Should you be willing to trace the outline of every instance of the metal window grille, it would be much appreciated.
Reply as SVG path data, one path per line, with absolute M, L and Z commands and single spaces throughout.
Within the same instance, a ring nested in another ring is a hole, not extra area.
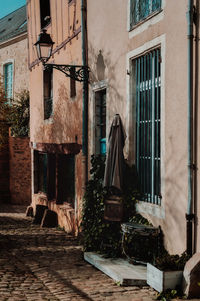
M 130 0 L 130 26 L 131 28 L 139 22 L 145 19 L 150 15 L 155 12 L 161 10 L 162 0 Z
M 137 145 L 136 154 L 136 161 L 141 193 L 142 195 L 142 200 L 159 205 L 161 204 L 161 197 L 160 162 L 160 114 L 161 106 L 160 102 L 161 96 L 161 56 L 160 49 L 155 49 L 145 55 L 138 58 L 134 61 L 135 76 L 136 82 L 136 114 L 137 118 L 136 125 L 136 147 Z
M 105 155 L 106 153 L 106 88 L 95 93 L 95 101 L 96 109 L 95 107 L 96 129 L 95 127 L 96 133 L 95 132 L 96 139 L 96 153 L 98 154 Z
M 11 99 L 13 96 L 13 64 L 11 63 L 9 63 L 4 66 L 4 81 L 5 91 L 5 95 L 7 99 Z

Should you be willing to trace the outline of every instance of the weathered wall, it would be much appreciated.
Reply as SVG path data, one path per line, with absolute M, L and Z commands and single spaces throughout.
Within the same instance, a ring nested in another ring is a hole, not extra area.
M 27 49 L 27 38 L 25 37 L 21 40 L 13 39 L 13 42 L 1 44 L 0 47 L 0 71 L 2 75 L 3 73 L 3 65 L 6 63 L 11 62 L 14 64 L 13 81 L 13 96 L 15 97 L 17 93 L 18 93 L 25 89 L 28 90 L 29 88 L 28 68 Z
M 187 135 L 187 22 L 186 18 L 187 6 L 187 0 L 167 1 L 162 0 L 163 6 L 162 11 L 153 17 L 129 31 L 129 1 L 112 0 L 108 1 L 88 0 L 88 37 L 90 77 L 89 122 L 90 155 L 94 148 L 94 91 L 104 85 L 107 89 L 107 138 L 114 113 L 120 113 L 126 130 L 127 136 L 125 148 L 125 155 L 131 163 L 135 163 L 135 97 L 131 85 L 131 63 L 134 58 L 155 47 L 161 46 L 162 61 L 161 66 L 162 73 L 161 86 L 162 91 L 161 102 L 161 186 L 162 202 L 161 206 L 139 202 L 138 210 L 157 226 L 161 225 L 164 232 L 166 246 L 171 253 L 182 253 L 186 247 L 186 226 L 185 215 L 187 208 Z M 104 61 L 104 77 L 99 79 L 97 61 L 100 50 Z
M 6 203 L 10 202 L 10 198 L 9 183 L 9 147 L 10 146 L 6 145 L 0 149 L 0 203 Z
M 26 205 L 30 204 L 31 198 L 31 152 L 29 144 L 29 137 L 21 138 L 9 137 L 9 152 L 10 158 L 9 162 L 10 176 L 10 188 L 11 204 L 21 204 Z
M 30 139 L 32 143 L 75 143 L 82 144 L 82 83 L 76 81 L 76 97 L 70 98 L 70 79 L 61 72 L 54 69 L 53 72 L 53 114 L 48 120 L 44 120 L 43 93 L 43 65 L 37 61 L 36 50 L 33 45 L 36 41 L 41 30 L 40 25 L 40 15 L 39 0 L 32 0 L 28 2 L 27 9 L 28 14 L 29 50 L 30 87 L 30 112 L 31 116 L 30 125 Z M 45 28 L 55 43 L 53 49 L 53 54 L 48 63 L 82 65 L 81 44 L 81 0 L 75 0 L 70 2 L 62 0 L 51 1 L 51 23 Z M 75 189 L 76 193 L 75 200 L 75 210 L 71 208 L 77 217 L 82 197 L 82 167 L 81 160 L 82 156 L 80 152 L 76 157 L 75 172 Z M 39 202 L 38 195 L 32 195 L 33 206 Z M 59 210 L 59 206 L 55 205 L 56 210 Z

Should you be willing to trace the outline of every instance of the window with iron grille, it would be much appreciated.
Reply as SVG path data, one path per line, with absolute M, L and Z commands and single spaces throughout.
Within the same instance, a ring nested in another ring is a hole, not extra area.
M 161 10 L 162 0 L 130 0 L 130 28 L 131 28 L 135 25 L 141 21 L 145 19 L 152 14 L 156 12 Z
M 44 104 L 44 119 L 48 119 L 52 116 L 53 112 L 53 70 L 51 69 L 49 70 L 44 70 L 43 77 L 43 86 Z
M 4 65 L 4 81 L 5 95 L 8 101 L 10 101 L 13 97 L 13 65 L 12 63 L 8 63 Z
M 106 89 L 102 89 L 102 90 L 95 92 L 95 141 L 95 153 L 98 154 L 105 155 L 106 153 Z
M 160 135 L 161 109 L 161 56 L 160 49 L 156 49 L 149 52 L 143 56 L 139 57 L 133 61 L 133 68 L 135 76 L 136 98 L 136 114 L 137 118 L 136 123 L 136 162 L 139 179 L 141 195 L 144 201 L 159 205 L 161 204 L 161 187 L 160 171 L 161 167 L 160 158 L 161 150 L 160 152 L 161 139 Z

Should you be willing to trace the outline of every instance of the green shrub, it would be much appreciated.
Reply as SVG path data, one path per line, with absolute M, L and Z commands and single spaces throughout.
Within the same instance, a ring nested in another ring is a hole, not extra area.
M 101 156 L 96 156 L 92 155 L 91 162 L 92 167 L 90 171 L 91 175 L 91 180 L 89 180 L 86 187 L 86 191 L 84 196 L 83 211 L 82 221 L 81 225 L 82 229 L 83 243 L 84 251 L 95 251 L 110 257 L 115 257 L 121 255 L 121 242 L 122 236 L 121 231 L 121 227 L 119 222 L 112 222 L 104 220 L 104 203 L 108 195 L 107 189 L 103 188 L 103 182 L 105 163 L 105 158 Z M 135 213 L 135 208 L 136 190 L 133 184 L 132 177 L 133 172 L 131 168 L 126 164 L 125 178 L 128 179 L 124 186 L 124 192 L 122 195 L 124 211 L 124 216 L 123 220 L 128 221 L 131 216 Z

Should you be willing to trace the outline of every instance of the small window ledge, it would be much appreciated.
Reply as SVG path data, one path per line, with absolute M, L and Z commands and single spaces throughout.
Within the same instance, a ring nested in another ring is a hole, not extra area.
M 164 17 L 164 13 L 163 9 L 160 10 L 155 12 L 150 15 L 146 18 L 140 21 L 131 28 L 129 26 L 129 39 L 130 39 L 141 33 L 146 30 L 147 30 L 150 25 L 153 25 L 161 21 Z
M 163 207 L 158 205 L 142 201 L 139 201 L 136 205 L 136 210 L 138 213 L 142 213 L 151 215 L 160 219 L 164 219 L 165 217 L 165 211 Z

